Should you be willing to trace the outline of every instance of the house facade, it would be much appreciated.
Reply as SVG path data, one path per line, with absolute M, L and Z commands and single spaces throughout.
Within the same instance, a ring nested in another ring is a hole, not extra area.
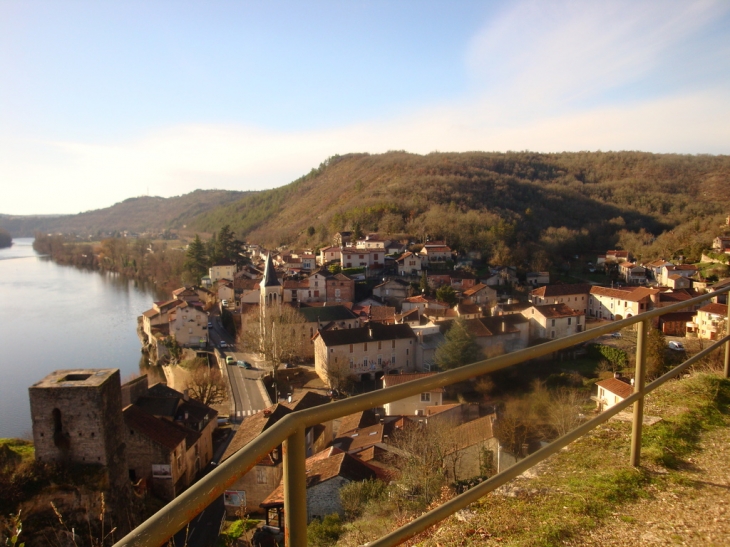
M 214 283 L 221 279 L 226 279 L 233 280 L 236 272 L 236 265 L 232 262 L 225 260 L 218 262 L 209 268 L 209 276 L 212 283 Z
M 602 411 L 606 410 L 619 403 L 631 395 L 634 391 L 633 386 L 625 379 L 617 375 L 617 377 L 607 379 L 596 382 L 597 390 L 597 394 L 595 398 L 598 410 Z
M 565 304 L 548 304 L 544 305 L 533 306 L 523 311 L 522 315 L 529 320 L 530 340 L 544 339 L 554 339 L 566 337 L 581 332 L 585 329 L 585 314 L 581 311 L 577 311 Z
M 401 372 L 411 372 L 416 369 L 415 356 L 415 334 L 408 324 L 385 325 L 377 323 L 371 323 L 364 327 L 343 330 L 321 331 L 315 336 L 315 369 L 320 378 L 330 386 L 332 377 L 346 375 L 370 379 L 393 370 Z
M 660 291 L 646 287 L 626 288 L 617 289 L 593 286 L 590 291 L 588 303 L 589 317 L 608 320 L 621 319 L 634 316 L 640 313 L 653 309 L 653 299 Z
M 387 402 L 384 406 L 386 416 L 425 416 L 428 407 L 439 406 L 443 405 L 443 388 L 434 388 L 434 389 L 396 401 Z M 409 373 L 392 375 L 390 374 L 383 376 L 382 380 L 384 389 L 407 382 L 431 376 L 437 373 L 432 372 L 425 372 L 423 373 Z
M 687 324 L 687 332 L 696 334 L 698 338 L 709 340 L 717 340 L 727 333 L 727 316 L 728 308 L 726 304 L 710 303 L 698 309 L 696 317 L 693 322 Z
M 410 275 L 421 275 L 422 269 L 421 256 L 410 252 L 406 252 L 396 260 L 399 275 L 403 276 Z
M 189 304 L 185 302 L 168 314 L 169 328 L 169 334 L 174 337 L 178 344 L 184 347 L 206 347 L 208 340 L 208 316 L 201 304 Z
M 419 254 L 425 261 L 427 264 L 434 263 L 444 263 L 453 259 L 453 250 L 443 242 L 431 242 L 424 245 Z
M 589 296 L 592 285 L 586 283 L 584 284 L 570 284 L 548 285 L 532 290 L 530 294 L 530 302 L 535 305 L 556 304 L 565 304 L 577 311 L 582 311 L 584 315 L 588 315 L 588 304 Z

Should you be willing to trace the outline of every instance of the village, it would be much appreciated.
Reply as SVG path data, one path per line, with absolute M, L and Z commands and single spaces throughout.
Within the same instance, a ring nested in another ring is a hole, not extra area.
M 56 371 L 30 388 L 36 460 L 102 464 L 120 496 L 117 511 L 124 512 L 125 499 L 149 495 L 168 502 L 287 414 L 359 393 L 393 386 L 478 360 L 494 357 L 687 300 L 728 285 L 730 279 L 709 283 L 694 265 L 658 260 L 639 264 L 627 251 L 610 250 L 582 266 L 586 273 L 604 272 L 609 286 L 588 279 L 552 280 L 550 272 L 519 272 L 511 266 L 488 267 L 486 277 L 474 274 L 481 258 L 477 252 L 459 256 L 444 241 L 393 241 L 374 233 L 355 240 L 351 232 L 339 232 L 331 246 L 313 252 L 245 246 L 246 264 L 241 267 L 227 260 L 216 262 L 196 285 L 181 287 L 166 302 L 156 302 L 139 317 L 138 332 L 152 364 L 164 370 L 164 383 L 143 376 L 122 383 L 118 371 L 107 369 Z M 438 389 L 307 429 L 307 520 L 318 521 L 332 514 L 346 517 L 346 494 L 337 495 L 347 484 L 368 481 L 400 485 L 404 497 L 427 507 L 435 494 L 425 495 L 423 483 L 437 476 L 441 484 L 462 485 L 477 482 L 506 469 L 557 433 L 546 423 L 519 439 L 509 434 L 503 401 L 534 381 L 573 387 L 588 354 L 609 347 L 627 356 L 631 331 L 563 352 L 524 371 L 522 379 L 483 378 L 448 389 Z M 229 520 L 257 515 L 271 531 L 283 528 L 282 447 L 277 447 L 227 490 L 223 502 Z M 667 353 L 684 354 L 688 345 L 721 338 L 727 316 L 727 302 L 723 295 L 706 304 L 661 316 L 654 326 L 668 340 Z M 604 363 L 603 369 L 580 380 L 583 394 L 566 405 L 573 424 L 581 423 L 585 412 L 606 410 L 633 393 L 633 382 L 619 362 Z M 425 446 L 437 446 L 438 461 L 415 478 L 408 471 Z M 715 252 L 730 253 L 730 238 L 716 238 Z M 194 375 L 179 364 L 197 362 L 204 375 Z

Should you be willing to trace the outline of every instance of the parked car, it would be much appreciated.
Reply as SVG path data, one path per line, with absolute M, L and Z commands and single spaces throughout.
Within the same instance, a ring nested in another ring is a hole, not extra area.
M 209 329 L 210 328 L 213 328 L 213 326 L 212 322 L 209 321 L 207 325 Z
M 231 364 L 235 362 L 235 358 L 234 357 L 229 355 L 229 356 L 226 357 L 226 362 L 227 364 Z
M 237 363 L 239 367 L 241 367 L 247 369 L 251 369 L 252 367 L 253 366 L 249 363 L 248 362 L 239 360 Z
M 227 348 L 228 346 L 228 344 L 223 340 L 222 339 L 219 345 L 220 348 Z
M 609 334 L 609 337 L 614 338 L 621 338 L 622 336 L 620 332 L 614 332 Z
M 685 351 L 685 347 L 684 346 L 681 342 L 677 341 L 670 341 L 668 344 L 669 349 L 676 351 Z

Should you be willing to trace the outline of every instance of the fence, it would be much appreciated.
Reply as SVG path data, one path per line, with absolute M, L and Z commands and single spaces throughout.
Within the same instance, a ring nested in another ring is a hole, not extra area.
M 283 443 L 284 457 L 285 538 L 287 546 L 295 547 L 306 546 L 307 516 L 306 500 L 305 429 L 321 423 L 485 374 L 552 353 L 638 323 L 634 394 L 590 420 L 509 468 L 376 541 L 369 543 L 369 547 L 383 547 L 397 545 L 472 503 L 540 462 L 626 408 L 633 404 L 633 420 L 630 459 L 631 466 L 639 466 L 643 417 L 644 397 L 724 344 L 724 376 L 730 377 L 730 336 L 726 336 L 649 384 L 645 386 L 646 339 L 651 319 L 692 306 L 729 291 L 730 287 L 722 290 L 585 331 L 574 335 L 508 354 L 478 362 L 432 376 L 287 415 L 118 542 L 113 547 L 157 547 L 162 545 L 255 465 L 260 458 Z

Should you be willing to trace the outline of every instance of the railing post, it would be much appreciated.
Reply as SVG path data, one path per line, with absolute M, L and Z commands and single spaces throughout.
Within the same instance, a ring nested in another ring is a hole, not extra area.
M 307 515 L 306 472 L 306 448 L 304 427 L 299 427 L 284 443 L 284 500 L 285 522 L 285 547 L 306 547 L 307 541 Z
M 644 320 L 639 323 L 639 330 L 637 334 L 636 359 L 636 363 L 634 381 L 634 392 L 643 394 L 634 404 L 633 413 L 630 464 L 635 467 L 640 465 L 644 403 L 643 391 L 644 392 L 646 368 L 646 344 L 649 325 L 649 320 Z
M 725 365 L 724 372 L 725 378 L 730 378 L 730 341 L 725 342 Z M 725 293 L 725 296 L 727 304 L 727 318 L 725 321 L 725 328 L 721 332 L 727 333 L 730 332 L 730 293 Z

